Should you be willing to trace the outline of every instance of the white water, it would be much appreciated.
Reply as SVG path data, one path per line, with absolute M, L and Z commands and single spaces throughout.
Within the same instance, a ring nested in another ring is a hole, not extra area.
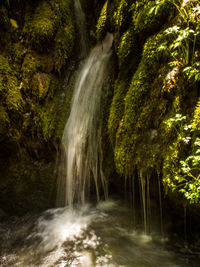
M 133 230 L 131 226 L 130 211 L 120 203 L 112 201 L 101 202 L 95 207 L 85 205 L 73 210 L 68 207 L 48 210 L 39 218 L 35 227 L 31 229 L 31 233 L 26 240 L 25 245 L 20 251 L 17 247 L 12 256 L 10 254 L 10 261 L 7 266 L 32 267 L 40 266 L 41 267 L 49 267 L 53 266 L 64 267 L 150 267 L 157 267 L 162 265 L 164 267 L 188 267 L 190 266 L 184 258 L 178 260 L 176 255 L 166 249 L 159 237 L 147 235 L 141 232 Z M 9 258 L 9 254 L 5 257 Z
M 100 183 L 106 196 L 106 184 L 101 167 L 102 156 L 101 145 L 100 105 L 102 94 L 104 81 L 106 76 L 108 62 L 111 55 L 111 49 L 113 38 L 112 34 L 107 34 L 105 40 L 94 48 L 89 55 L 78 72 L 75 83 L 73 96 L 71 106 L 71 111 L 63 133 L 62 142 L 62 150 L 61 163 L 59 173 L 59 183 L 58 204 L 73 206 L 74 203 L 85 203 L 86 193 L 88 196 L 92 177 L 95 184 L 96 190 L 97 200 L 99 200 L 99 185 Z

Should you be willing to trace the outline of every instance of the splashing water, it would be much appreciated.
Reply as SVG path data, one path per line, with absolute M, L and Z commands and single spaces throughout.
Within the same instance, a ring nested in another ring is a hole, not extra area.
M 109 59 L 111 55 L 111 49 L 113 38 L 112 34 L 107 34 L 105 40 L 94 48 L 81 68 L 78 73 L 75 84 L 71 107 L 71 112 L 65 127 L 62 139 L 62 153 L 59 174 L 59 182 L 58 205 L 66 205 L 73 206 L 74 202 L 85 203 L 85 195 L 88 194 L 90 186 L 90 177 L 93 177 L 95 183 L 97 198 L 99 201 L 99 184 L 98 180 L 100 180 L 106 196 L 106 184 L 101 167 L 101 136 L 100 113 L 100 105 L 104 82 L 107 72 L 107 67 Z
M 44 267 L 56 266 L 61 267 L 153 267 L 158 266 L 162 263 L 163 267 L 191 266 L 186 262 L 178 260 L 173 252 L 168 251 L 158 237 L 147 235 L 138 231 L 132 230 L 130 216 L 130 210 L 117 202 L 111 201 L 100 202 L 96 207 L 85 205 L 73 210 L 68 207 L 49 210 L 44 213 L 38 220 L 35 227 L 31 229 L 31 233 L 26 240 L 24 248 L 20 251 L 17 251 L 17 259 L 4 266 L 35 267 L 37 266 Z

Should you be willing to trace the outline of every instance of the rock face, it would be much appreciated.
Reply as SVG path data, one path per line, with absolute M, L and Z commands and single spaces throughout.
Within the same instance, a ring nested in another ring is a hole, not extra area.
M 114 85 L 114 92 L 107 126 L 110 139 L 113 148 L 115 165 L 118 173 L 124 176 L 137 176 L 138 173 L 142 173 L 142 177 L 154 176 L 158 174 L 162 181 L 166 192 L 183 202 L 185 201 L 191 204 L 197 204 L 200 200 L 199 165 L 200 161 L 199 140 L 199 92 L 198 88 L 200 80 L 199 64 L 200 60 L 199 50 L 200 46 L 199 15 L 199 1 L 176 2 L 172 0 L 156 1 L 122 1 L 105 1 L 99 14 L 96 29 L 96 38 L 101 40 L 107 31 L 114 32 L 114 47 L 117 58 L 116 62 L 118 69 Z
M 52 205 L 55 191 L 55 176 L 54 172 L 55 166 L 56 149 L 60 139 L 65 122 L 66 105 L 63 104 L 68 101 L 63 92 L 62 85 L 63 81 L 62 74 L 69 64 L 73 52 L 75 37 L 73 1 L 69 0 L 49 1 L 6 1 L 1 1 L 0 8 L 0 24 L 1 28 L 0 41 L 0 141 L 0 157 L 1 175 L 0 179 L 1 203 L 4 208 L 10 212 L 19 213 L 23 213 L 28 210 L 36 210 L 47 207 Z

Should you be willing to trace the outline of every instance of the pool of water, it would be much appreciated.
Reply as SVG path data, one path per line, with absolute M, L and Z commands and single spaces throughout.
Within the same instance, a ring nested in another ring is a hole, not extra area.
M 156 234 L 146 235 L 141 231 L 135 230 L 132 223 L 131 210 L 125 207 L 118 202 L 112 201 L 100 202 L 97 206 L 85 205 L 74 209 L 62 208 L 48 210 L 39 216 L 28 216 L 24 217 L 19 220 L 13 217 L 9 223 L 4 223 L 0 225 L 1 243 L 0 266 L 21 266 L 25 267 L 34 266 L 58 266 L 63 267 L 67 266 L 90 267 L 152 267 L 161 266 L 165 267 L 192 266 L 198 266 L 198 255 L 192 256 L 187 253 L 175 251 L 165 240 Z

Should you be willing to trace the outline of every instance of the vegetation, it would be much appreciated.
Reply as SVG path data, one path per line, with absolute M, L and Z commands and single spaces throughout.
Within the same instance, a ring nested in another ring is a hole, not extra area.
M 99 32 L 114 31 L 115 39 L 115 49 L 117 56 L 119 68 L 118 77 L 115 82 L 114 89 L 114 94 L 110 110 L 110 114 L 108 122 L 108 130 L 111 142 L 113 146 L 116 167 L 119 173 L 125 176 L 134 176 L 141 171 L 146 177 L 150 173 L 159 173 L 162 168 L 162 178 L 166 193 L 171 191 L 192 204 L 200 202 L 199 193 L 200 186 L 199 173 L 199 138 L 198 121 L 199 117 L 198 86 L 200 74 L 199 63 L 199 47 L 200 43 L 199 24 L 199 1 L 183 1 L 116 1 L 106 2 L 100 15 L 97 25 L 97 38 L 99 38 Z M 104 23 L 101 24 L 102 14 L 104 14 Z M 109 17 L 111 10 L 114 15 Z

